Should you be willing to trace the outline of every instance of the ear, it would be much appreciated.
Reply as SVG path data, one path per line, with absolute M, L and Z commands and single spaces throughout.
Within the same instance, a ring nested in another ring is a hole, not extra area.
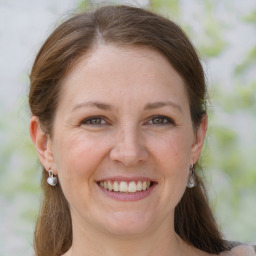
M 201 122 L 198 128 L 197 129 L 194 143 L 192 146 L 192 150 L 191 165 L 196 163 L 198 160 L 200 156 L 204 143 L 207 130 L 208 123 L 208 119 L 206 113 L 202 118 Z
M 30 132 L 30 136 L 34 145 L 35 145 L 36 151 L 41 163 L 47 171 L 51 168 L 51 169 L 54 174 L 56 174 L 56 172 L 54 166 L 54 157 L 52 149 L 52 142 L 48 134 L 45 133 L 42 129 L 40 125 L 38 117 L 34 116 L 33 116 L 30 121 L 29 132 Z

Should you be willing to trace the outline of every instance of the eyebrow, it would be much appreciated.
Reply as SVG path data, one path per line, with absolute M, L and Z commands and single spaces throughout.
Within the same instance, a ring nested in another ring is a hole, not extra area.
M 89 107 L 95 107 L 102 110 L 107 110 L 109 111 L 113 109 L 113 106 L 110 105 L 105 103 L 94 101 L 89 101 L 91 102 L 86 102 L 75 105 L 73 109 L 72 108 L 72 112 L 80 108 Z M 157 101 L 159 102 L 149 103 L 145 105 L 144 110 L 149 110 L 156 109 L 168 106 L 170 106 L 177 109 L 181 112 L 183 112 L 182 109 L 182 107 L 176 103 L 175 103 L 171 101 L 161 102 L 163 101 Z
M 73 107 L 72 112 L 80 108 L 89 107 L 94 107 L 104 110 L 111 110 L 114 108 L 111 105 L 100 102 L 97 102 L 91 101 L 89 102 L 81 103 L 74 106 L 74 109 Z
M 171 101 L 165 101 L 167 102 L 158 101 L 160 102 L 149 103 L 145 106 L 144 110 L 150 110 L 164 107 L 169 106 L 173 107 L 171 108 L 175 108 L 177 109 L 181 112 L 183 112 L 182 109 L 182 107 L 176 103 L 175 103 Z

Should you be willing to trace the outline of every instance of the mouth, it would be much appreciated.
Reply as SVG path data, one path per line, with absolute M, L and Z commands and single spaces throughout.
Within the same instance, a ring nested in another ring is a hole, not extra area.
M 156 185 L 156 182 L 152 181 L 139 180 L 137 181 L 128 181 L 130 182 L 124 181 L 120 181 L 106 180 L 102 180 L 97 182 L 98 185 L 105 190 L 113 192 L 122 193 L 136 193 L 149 190 L 149 189 L 155 185 Z

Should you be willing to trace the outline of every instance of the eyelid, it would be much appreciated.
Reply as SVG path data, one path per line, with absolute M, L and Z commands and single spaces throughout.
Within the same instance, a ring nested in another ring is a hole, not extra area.
M 105 117 L 101 116 L 90 116 L 86 118 L 81 121 L 81 125 L 97 126 L 103 126 L 107 124 L 109 122 L 107 122 Z M 94 123 L 88 123 L 86 122 L 90 121 L 94 119 L 100 119 L 104 121 L 104 123 L 96 124 L 98 123 L 92 124 Z
M 175 125 L 175 124 L 174 120 L 170 117 L 163 115 L 154 115 L 147 119 L 149 120 L 144 124 L 149 125 L 161 126 L 168 125 Z M 85 118 L 81 121 L 81 125 L 96 126 L 101 126 L 108 125 L 109 123 L 106 119 L 106 117 L 102 116 L 90 116 L 86 118 Z M 88 122 L 94 119 L 101 119 L 101 122 L 103 121 L 103 123 L 99 123 L 100 124 L 94 123 L 90 123 Z M 164 119 L 165 120 L 161 123 L 153 123 L 153 120 L 157 118 L 162 119 Z
M 165 119 L 165 122 L 157 124 L 151 123 L 150 125 L 160 126 L 163 125 L 175 125 L 175 123 L 173 119 L 167 116 L 163 115 L 153 115 L 155 116 L 151 116 L 149 120 L 149 121 L 146 122 L 147 124 L 152 121 L 154 120 L 152 119 L 158 118 Z M 167 123 L 166 121 L 167 119 Z

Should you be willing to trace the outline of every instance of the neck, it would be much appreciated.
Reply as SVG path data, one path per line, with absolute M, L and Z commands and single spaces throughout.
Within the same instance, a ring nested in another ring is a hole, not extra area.
M 166 222 L 159 225 L 156 229 L 139 234 L 133 235 L 123 235 L 111 234 L 107 232 L 103 232 L 94 228 L 86 226 L 84 229 L 81 225 L 75 225 L 77 224 L 73 218 L 73 242 L 72 246 L 65 256 L 78 256 L 82 255 L 87 256 L 91 255 L 98 256 L 106 255 L 117 256 L 126 256 L 130 255 L 137 256 L 150 256 L 157 255 L 166 256 L 175 255 L 177 256 L 184 255 L 184 243 L 174 231 L 173 225 L 166 225 Z

